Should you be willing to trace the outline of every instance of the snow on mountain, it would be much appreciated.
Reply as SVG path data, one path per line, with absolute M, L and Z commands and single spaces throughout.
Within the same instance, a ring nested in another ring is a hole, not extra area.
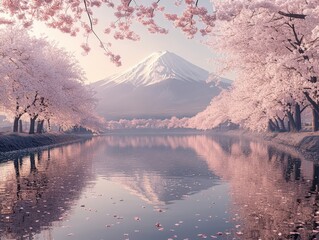
M 127 138 L 116 136 L 101 139 L 97 139 L 97 145 L 102 147 L 97 149 L 108 152 L 107 176 L 111 181 L 121 185 L 132 194 L 154 206 L 162 206 L 183 198 L 186 195 L 192 195 L 206 189 L 208 189 L 217 184 L 218 177 L 211 172 L 204 161 L 195 162 L 196 152 L 184 147 L 192 143 L 191 139 L 185 138 L 172 137 L 168 140 L 164 137 L 159 136 L 148 138 L 141 136 L 135 136 Z M 94 166 L 98 174 L 105 174 L 105 168 L 106 166 L 104 161 L 97 161 Z M 163 174 L 155 174 L 151 176 L 148 172 L 157 172 Z M 198 184 L 194 185 L 195 177 Z M 175 161 L 172 165 L 172 157 Z M 149 144 L 153 144 L 151 149 Z M 130 162 L 125 160 L 130 158 Z M 193 188 L 186 187 L 191 185 Z M 187 171 L 187 177 L 184 176 Z M 202 176 L 197 179 L 196 176 Z
M 194 81 L 205 81 L 208 77 L 208 72 L 201 68 L 196 66 L 175 54 L 167 51 L 160 51 L 152 54 L 148 57 L 136 65 L 129 69 L 123 73 L 114 75 L 101 81 L 101 86 L 111 83 L 121 84 L 122 83 L 130 83 L 136 86 L 147 86 L 161 82 L 168 79 L 177 79 L 191 82 Z
M 96 96 L 99 100 L 97 111 L 108 120 L 117 120 L 121 118 L 131 119 L 134 118 L 164 118 L 174 116 L 180 117 L 191 116 L 200 111 L 204 110 L 214 96 L 218 95 L 224 86 L 218 86 L 210 82 L 206 82 L 209 75 L 207 71 L 189 62 L 173 53 L 167 51 L 163 51 L 154 53 L 136 65 L 127 70 L 122 73 L 114 75 L 91 85 L 96 92 Z

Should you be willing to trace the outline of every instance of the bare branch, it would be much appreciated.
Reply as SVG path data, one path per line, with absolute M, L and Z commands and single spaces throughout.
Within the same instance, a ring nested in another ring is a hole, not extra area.
M 287 13 L 280 11 L 277 13 L 279 14 L 286 17 L 293 18 L 301 19 L 305 19 L 307 15 L 301 14 Z
M 305 91 L 303 92 L 306 98 L 309 102 L 314 110 L 318 113 L 319 113 L 319 109 L 318 105 L 310 96 L 308 92 Z
M 286 46 L 286 50 L 287 49 L 291 52 L 293 52 L 293 50 Z
M 310 106 L 310 104 L 306 104 L 301 110 L 300 112 L 302 113 L 306 108 Z

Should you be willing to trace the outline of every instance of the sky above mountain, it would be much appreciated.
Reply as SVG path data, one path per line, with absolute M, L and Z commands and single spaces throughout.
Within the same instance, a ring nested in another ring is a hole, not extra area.
M 56 30 L 50 29 L 39 23 L 35 24 L 33 31 L 35 35 L 39 35 L 43 34 L 53 41 L 57 42 L 59 46 L 63 47 L 74 53 L 87 74 L 88 82 L 94 82 L 103 79 L 107 76 L 122 72 L 142 59 L 157 51 L 166 50 L 173 52 L 186 59 L 190 60 L 195 64 L 211 72 L 216 69 L 210 61 L 213 56 L 208 47 L 201 43 L 207 39 L 200 36 L 190 40 L 178 30 L 173 27 L 171 23 L 164 19 L 158 19 L 162 25 L 170 30 L 168 34 L 151 34 L 142 26 L 136 25 L 135 28 L 141 37 L 141 41 L 125 41 L 117 40 L 111 41 L 113 50 L 122 56 L 122 67 L 117 67 L 109 61 L 100 47 L 98 42 L 93 36 L 88 40 L 92 49 L 90 53 L 86 56 L 82 56 L 82 50 L 80 45 L 87 40 L 81 35 L 74 37 L 70 37 L 66 34 L 63 34 Z M 104 38 L 108 37 L 103 34 L 104 29 L 103 20 L 110 18 L 112 16 L 107 13 L 107 9 L 102 8 L 97 10 L 97 15 L 100 19 L 100 26 L 97 26 L 96 31 Z M 203 4 L 210 5 L 209 0 L 207 4 L 203 0 Z
M 113 46 L 114 50 L 122 56 L 122 67 L 117 67 L 106 58 L 103 52 L 94 38 L 89 39 L 92 48 L 91 52 L 86 56 L 82 55 L 80 46 L 83 41 L 82 35 L 76 38 L 70 37 L 55 30 L 49 30 L 49 31 L 39 24 L 36 34 L 39 35 L 44 32 L 50 40 L 57 41 L 59 46 L 66 48 L 69 51 L 73 52 L 87 74 L 88 82 L 94 82 L 103 79 L 107 76 L 122 72 L 142 59 L 157 51 L 169 50 L 187 59 L 192 60 L 193 63 L 205 69 L 210 71 L 213 67 L 210 61 L 212 55 L 209 49 L 199 41 L 202 39 L 188 39 L 180 32 L 172 27 L 168 35 L 155 35 L 147 33 L 144 29 L 140 29 L 143 33 L 140 41 L 114 41 Z

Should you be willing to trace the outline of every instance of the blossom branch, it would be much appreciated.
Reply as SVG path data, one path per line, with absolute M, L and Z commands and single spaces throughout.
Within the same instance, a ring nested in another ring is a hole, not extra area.
M 87 0 L 83 0 L 85 8 L 89 21 L 90 25 L 90 29 L 91 31 L 98 40 L 100 44 L 100 46 L 105 52 L 108 57 L 110 57 L 110 60 L 116 64 L 118 66 L 122 65 L 121 64 L 120 57 L 115 55 L 107 48 L 98 35 L 95 31 L 94 28 L 92 19 L 90 13 L 88 9 L 87 2 Z M 89 51 L 87 44 L 84 47 L 82 44 L 83 49 Z

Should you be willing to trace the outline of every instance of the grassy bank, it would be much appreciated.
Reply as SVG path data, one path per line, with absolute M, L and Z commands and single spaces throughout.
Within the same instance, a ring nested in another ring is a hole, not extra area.
M 244 130 L 233 130 L 225 132 L 220 132 L 216 133 L 224 135 L 243 137 L 252 139 L 257 140 L 262 140 L 269 143 L 269 144 L 274 145 L 280 148 L 287 148 L 294 149 L 299 152 L 303 154 L 308 158 L 310 158 L 313 160 L 319 160 L 319 132 L 299 132 L 295 133 L 291 132 L 275 133 L 266 132 L 268 133 L 257 133 Z
M 5 155 L 9 153 L 24 151 L 30 151 L 34 149 L 42 147 L 62 145 L 63 144 L 76 142 L 87 139 L 91 137 L 90 135 L 64 134 L 60 133 L 36 134 L 31 135 L 22 133 L 17 134 L 13 133 L 7 134 L 9 133 L 3 134 L 3 132 L 0 136 L 0 156 Z

